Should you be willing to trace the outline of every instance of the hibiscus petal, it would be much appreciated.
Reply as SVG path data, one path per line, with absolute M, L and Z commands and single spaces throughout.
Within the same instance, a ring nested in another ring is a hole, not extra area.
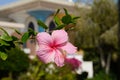
M 54 62 L 55 51 L 51 49 L 51 48 L 47 46 L 41 45 L 38 51 L 37 50 L 37 55 L 41 61 L 43 61 L 45 63 Z
M 61 47 L 61 49 L 65 50 L 67 53 L 72 54 L 76 52 L 77 51 L 77 47 L 73 46 L 69 41 L 66 45 Z
M 52 44 L 52 38 L 49 34 L 45 32 L 40 32 L 42 33 L 38 33 L 36 37 L 39 45 L 48 45 Z
M 62 67 L 64 64 L 64 60 L 65 58 L 63 54 L 58 50 L 56 50 L 55 56 L 55 60 L 54 60 L 57 66 Z
M 68 41 L 68 37 L 67 32 L 66 32 L 63 30 L 56 30 L 52 32 L 52 36 L 53 40 L 56 45 L 62 45 Z

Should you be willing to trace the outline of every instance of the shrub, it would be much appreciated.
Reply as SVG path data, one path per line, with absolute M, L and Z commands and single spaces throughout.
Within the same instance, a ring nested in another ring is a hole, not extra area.
M 0 78 L 9 76 L 9 73 L 11 73 L 12 77 L 17 78 L 18 75 L 22 72 L 26 71 L 29 66 L 29 60 L 28 55 L 23 52 L 20 48 L 12 48 L 11 50 L 7 51 L 6 55 L 7 53 L 9 57 L 8 56 L 7 60 L 4 61 L 0 59 Z

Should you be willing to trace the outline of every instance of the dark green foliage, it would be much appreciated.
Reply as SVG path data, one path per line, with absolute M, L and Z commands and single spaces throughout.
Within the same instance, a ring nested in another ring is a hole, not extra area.
M 93 48 L 99 45 L 100 36 L 107 32 L 108 32 L 108 30 L 116 25 L 118 21 L 118 17 L 117 6 L 114 2 L 111 2 L 111 0 L 95 0 L 92 6 L 91 11 L 89 11 L 89 12 L 85 14 L 80 14 L 82 15 L 79 22 L 78 23 L 76 28 L 78 28 L 75 30 L 79 31 L 75 34 L 77 34 L 75 41 L 75 42 L 78 47 L 87 48 Z M 107 41 L 109 40 L 110 37 L 105 37 L 108 38 Z M 114 36 L 114 34 L 110 33 L 113 34 L 110 36 Z M 113 43 L 114 40 L 110 41 Z M 82 12 L 82 13 L 86 13 L 84 12 L 86 11 Z M 111 32 L 110 30 L 109 32 Z
M 90 49 L 97 47 L 99 42 L 98 42 L 100 31 L 100 27 L 99 29 L 98 25 L 91 21 L 91 19 L 87 18 L 89 19 L 80 20 L 80 21 L 77 25 L 76 30 L 75 41 L 75 45 L 78 47 L 85 49 L 89 48 Z
M 105 32 L 105 33 L 100 36 L 101 41 L 105 43 L 114 47 L 114 49 L 117 49 L 118 51 L 118 34 L 117 36 L 118 32 L 118 24 L 114 26 Z
M 114 74 L 108 74 L 110 75 L 105 74 L 105 72 L 101 70 L 98 74 L 97 73 L 93 79 L 85 79 L 88 80 L 118 80 L 116 79 Z
M 4 61 L 0 59 L 0 78 L 3 77 L 9 76 L 7 75 L 10 73 L 12 73 L 12 77 L 16 77 L 15 78 L 22 72 L 25 72 L 29 66 L 29 59 L 27 54 L 26 54 L 22 51 L 20 50 L 22 49 L 16 48 L 12 48 L 11 50 L 7 50 L 6 53 L 9 57 Z
M 90 16 L 93 22 L 97 23 L 101 29 L 101 33 L 102 33 L 114 26 L 116 23 L 117 25 L 118 20 L 118 16 L 117 5 L 115 5 L 115 3 L 111 0 L 94 0 L 94 4 L 92 6 L 92 10 L 90 14 Z
M 67 24 L 71 23 L 71 21 L 72 17 L 69 15 L 65 15 L 67 16 L 63 16 L 62 19 L 62 23 Z
M 85 50 L 84 56 L 83 60 L 86 61 L 93 61 L 93 64 L 94 68 L 93 66 L 94 74 L 95 74 L 99 72 L 102 68 L 101 69 L 100 59 L 97 57 L 101 57 L 100 56 L 96 49 L 92 49 L 88 50 L 89 49 Z

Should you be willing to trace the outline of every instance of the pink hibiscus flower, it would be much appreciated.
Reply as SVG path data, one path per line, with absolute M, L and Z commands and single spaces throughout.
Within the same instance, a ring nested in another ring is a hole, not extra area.
M 36 36 L 38 42 L 39 48 L 37 51 L 37 56 L 38 54 L 39 59 L 45 63 L 55 62 L 57 66 L 61 66 L 60 67 L 64 65 L 65 55 L 66 54 L 72 54 L 76 52 L 77 48 L 72 45 L 68 40 L 68 36 L 67 32 L 66 32 L 63 30 L 55 30 L 57 31 L 53 31 L 51 35 L 46 32 L 42 32 L 37 34 L 37 38 Z

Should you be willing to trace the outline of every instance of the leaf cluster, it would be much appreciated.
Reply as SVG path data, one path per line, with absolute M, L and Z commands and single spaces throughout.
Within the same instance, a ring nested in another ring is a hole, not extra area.
M 12 49 L 10 48 L 15 48 L 16 43 L 18 40 L 18 38 L 14 36 L 10 36 L 3 28 L 0 28 L 1 31 L 3 31 L 3 33 L 0 37 L 0 57 L 2 60 L 6 60 L 7 58 L 7 56 L 6 51 Z
M 5 52 L 7 51 L 11 49 L 11 48 L 15 48 L 17 45 L 25 43 L 29 38 L 34 39 L 35 39 L 35 37 L 37 33 L 38 32 L 33 31 L 35 30 L 29 29 L 27 33 L 26 31 L 23 35 L 17 30 L 14 31 L 21 36 L 22 36 L 21 39 L 18 38 L 14 36 L 11 36 L 6 32 L 7 31 L 2 28 L 0 28 L 3 33 L 0 37 L 0 57 L 2 60 L 6 60 L 8 56 L 9 55 Z
M 81 17 L 72 17 L 64 7 L 64 12 L 65 14 L 61 19 L 56 15 L 59 14 L 60 10 L 59 8 L 54 15 L 54 21 L 56 25 L 56 28 L 53 30 L 57 30 L 65 28 L 65 30 L 68 30 L 74 27 L 75 26 L 72 26 L 76 24 L 76 20 L 80 18 Z M 38 20 L 38 25 L 45 29 L 48 29 L 48 27 L 45 23 L 40 20 Z M 69 26 L 68 27 L 68 25 L 69 25 Z

